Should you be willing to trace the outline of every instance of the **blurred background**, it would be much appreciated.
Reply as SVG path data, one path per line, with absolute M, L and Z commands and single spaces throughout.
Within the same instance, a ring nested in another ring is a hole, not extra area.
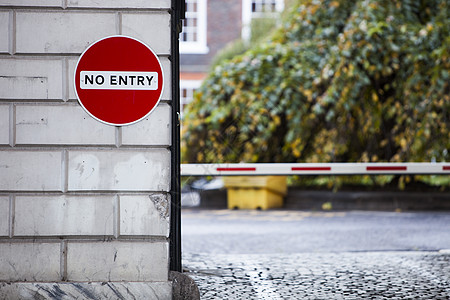
M 448 1 L 320 1 L 246 0 L 240 1 L 188 0 L 186 18 L 180 40 L 181 63 L 182 141 L 182 159 L 184 163 L 257 162 L 281 163 L 308 162 L 442 162 L 449 159 L 450 138 L 450 100 L 449 77 L 450 61 L 449 6 Z M 449 176 L 418 176 L 376 176 L 288 178 L 289 186 L 315 186 L 336 190 L 345 185 L 402 189 L 412 187 L 448 189 L 450 182 Z
M 415 162 L 442 163 L 450 160 L 450 35 L 449 0 L 353 0 L 186 0 L 187 11 L 180 39 L 180 79 L 182 111 L 182 163 L 376 163 Z M 356 299 L 370 298 L 389 299 L 448 299 L 450 282 L 448 266 L 450 242 L 450 175 L 404 175 L 310 176 L 290 176 L 284 179 L 285 187 L 280 189 L 280 184 L 262 186 L 245 177 L 229 181 L 226 177 L 182 177 L 182 211 L 183 257 L 185 270 L 197 281 L 203 299 Z M 274 192 L 274 186 L 282 200 L 273 206 L 264 206 L 258 201 Z M 230 193 L 244 195 L 244 200 L 231 200 Z

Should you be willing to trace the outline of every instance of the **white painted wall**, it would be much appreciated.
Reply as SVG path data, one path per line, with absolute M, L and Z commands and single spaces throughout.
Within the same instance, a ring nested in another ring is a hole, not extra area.
M 13 298 L 18 295 L 23 299 L 35 297 L 35 292 L 48 299 L 53 288 L 57 287 L 73 297 L 85 297 L 86 293 L 106 296 L 115 291 L 147 299 L 171 299 L 171 284 L 168 280 L 169 262 L 170 177 L 171 109 L 170 14 L 171 0 L 13 0 L 0 0 L 0 299 Z M 161 102 L 152 114 L 140 122 L 126 127 L 114 127 L 95 121 L 80 106 L 76 100 L 73 85 L 73 74 L 78 57 L 91 44 L 104 36 L 123 34 L 139 39 L 151 47 L 160 58 L 165 76 L 164 90 Z

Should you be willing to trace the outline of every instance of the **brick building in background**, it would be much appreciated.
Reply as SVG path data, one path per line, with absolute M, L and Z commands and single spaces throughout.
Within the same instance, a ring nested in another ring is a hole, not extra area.
M 180 94 L 181 108 L 192 100 L 194 90 L 199 87 L 206 76 L 211 62 L 214 56 L 230 42 L 240 38 L 247 42 L 250 38 L 250 24 L 252 19 L 275 14 L 283 10 L 284 6 L 284 0 L 186 0 L 186 19 L 183 24 L 183 31 L 180 36 Z

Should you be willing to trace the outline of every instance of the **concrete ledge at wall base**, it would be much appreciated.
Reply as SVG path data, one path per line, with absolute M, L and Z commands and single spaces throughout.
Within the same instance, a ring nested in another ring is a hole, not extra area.
M 170 271 L 169 274 L 169 280 L 172 281 L 172 300 L 200 300 L 200 295 L 198 287 L 194 280 L 187 275 L 176 271 Z
M 102 300 L 105 299 L 131 299 L 168 300 L 172 299 L 172 283 L 169 281 L 165 282 L 18 282 L 10 283 L 0 282 L 0 299 L 19 299 L 23 300 L 32 299 L 58 299 L 62 300 L 77 299 Z
M 293 188 L 289 188 L 282 209 L 297 210 L 321 210 L 325 209 L 340 210 L 357 210 L 390 211 L 398 210 L 407 211 L 422 211 L 445 210 L 450 211 L 450 191 L 444 192 L 425 192 L 416 191 L 412 192 L 392 191 L 337 191 L 339 192 L 325 191 L 305 190 Z M 200 204 L 198 207 L 202 209 L 227 209 L 227 194 L 226 189 L 200 191 Z

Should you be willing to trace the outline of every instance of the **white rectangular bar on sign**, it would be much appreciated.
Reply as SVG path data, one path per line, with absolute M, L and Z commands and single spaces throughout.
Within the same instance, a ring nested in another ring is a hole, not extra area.
M 80 71 L 80 89 L 96 89 L 119 90 L 157 90 L 158 86 L 158 72 L 139 72 L 117 71 Z

